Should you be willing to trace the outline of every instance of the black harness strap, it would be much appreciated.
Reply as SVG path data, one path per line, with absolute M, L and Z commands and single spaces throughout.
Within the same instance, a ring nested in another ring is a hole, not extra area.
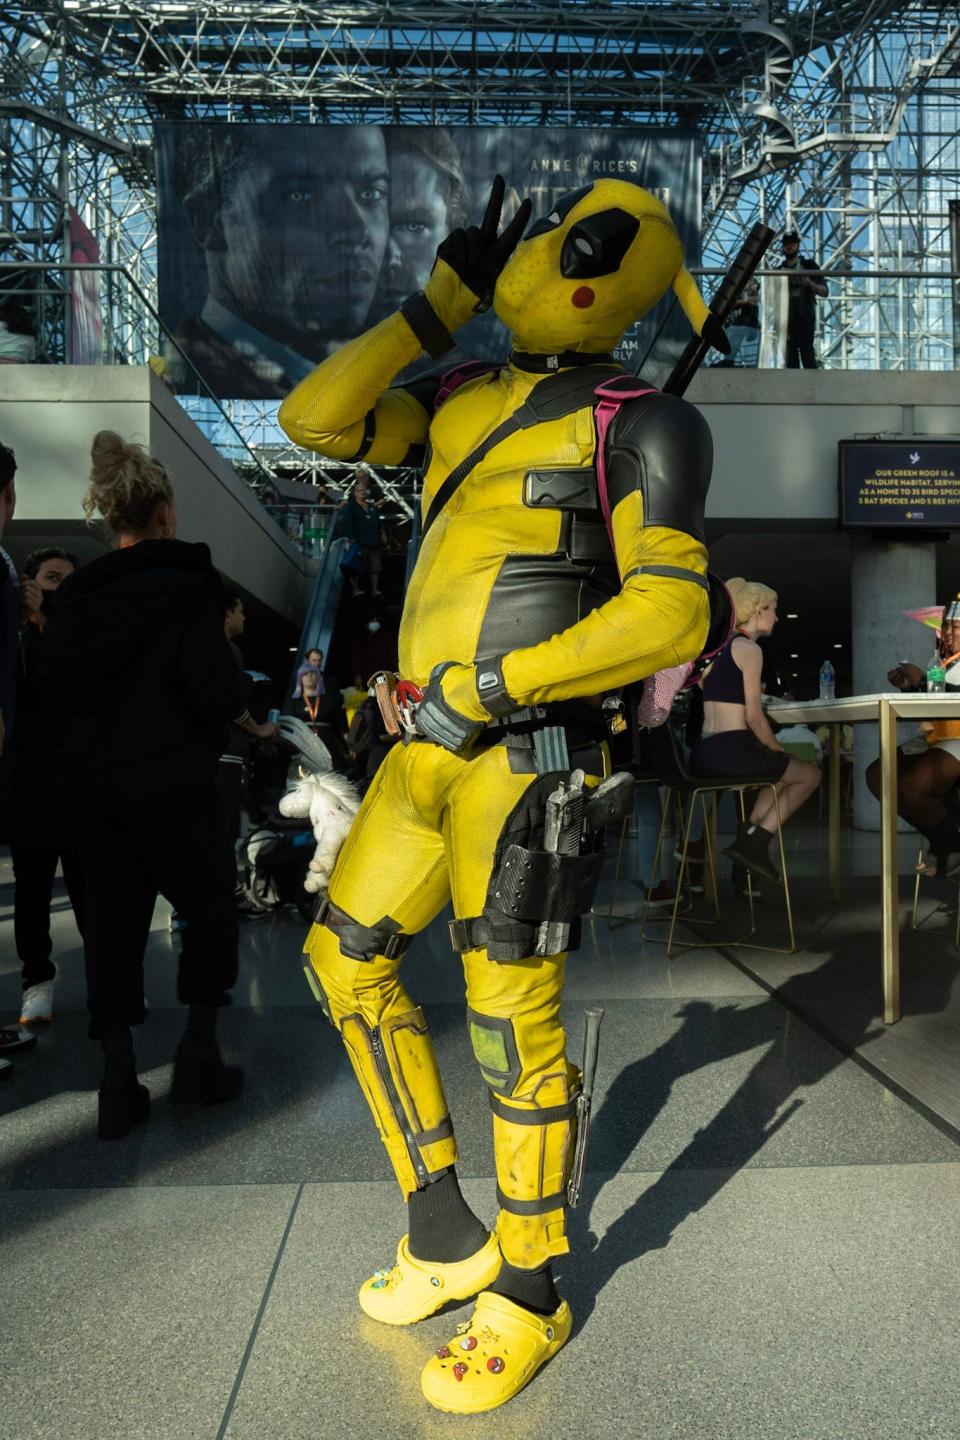
M 470 473 L 476 468 L 492 449 L 514 433 L 544 422 L 562 418 L 592 403 L 597 385 L 612 378 L 610 372 L 623 373 L 618 366 L 603 364 L 548 375 L 535 385 L 521 406 L 503 421 L 469 454 L 461 461 L 439 486 L 431 502 L 424 522 L 422 536 L 426 535 L 431 526 Z

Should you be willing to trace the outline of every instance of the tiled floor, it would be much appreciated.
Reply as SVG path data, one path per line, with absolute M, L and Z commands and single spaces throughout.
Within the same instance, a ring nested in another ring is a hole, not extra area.
M 935 1094 L 960 1093 L 951 916 L 904 946 L 905 1020 L 888 1031 L 880 1024 L 874 837 L 845 836 L 845 902 L 837 909 L 823 899 L 822 832 L 798 825 L 790 837 L 803 949 L 795 958 L 700 949 L 670 960 L 629 921 L 613 928 L 594 918 L 569 969 L 567 1020 L 573 1055 L 579 1054 L 583 1009 L 596 1002 L 606 1007 L 587 1189 L 571 1221 L 572 1253 L 557 1268 L 577 1321 L 573 1340 L 516 1402 L 479 1421 L 432 1412 L 419 1397 L 419 1367 L 470 1308 L 405 1331 L 378 1327 L 359 1313 L 354 1290 L 369 1271 L 389 1261 L 405 1220 L 398 1192 L 336 1037 L 325 1024 L 300 975 L 301 923 L 285 915 L 247 928 L 235 1007 L 223 1016 L 224 1049 L 247 1065 L 250 1084 L 235 1105 L 182 1115 L 164 1101 L 179 1025 L 165 908 L 158 911 L 146 966 L 151 1018 L 137 1037 L 142 1073 L 155 1098 L 149 1125 L 113 1146 L 92 1139 L 98 1055 L 84 1034 L 80 954 L 68 911 L 57 912 L 57 1018 L 0 1089 L 0 1230 L 5 1288 L 0 1323 L 4 1379 L 0 1437 L 84 1440 L 302 1440 L 479 1433 L 538 1440 L 657 1435 L 692 1440 L 957 1440 L 960 1400 L 955 1338 L 960 1286 L 954 1255 L 960 1224 L 960 1151 Z M 437 923 L 408 956 L 405 978 L 429 1015 L 461 1144 L 464 1190 L 486 1221 L 494 1218 L 488 1111 L 465 1036 L 459 967 Z M 8 1019 L 18 998 L 7 865 L 0 861 L 0 1017 Z M 903 1098 L 925 1089 L 936 1124 Z M 629 914 L 640 898 L 625 878 L 617 903 Z M 736 922 L 741 907 L 725 900 L 724 918 Z M 771 898 L 763 925 L 776 925 Z

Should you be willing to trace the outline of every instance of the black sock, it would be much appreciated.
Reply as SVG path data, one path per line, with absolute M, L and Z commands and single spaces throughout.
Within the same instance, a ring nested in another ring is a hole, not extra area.
M 126 1077 L 135 1072 L 135 1060 L 131 1030 L 130 1026 L 122 1022 L 106 1022 L 101 1026 L 99 1038 L 105 1061 L 105 1075 Z
M 467 1204 L 461 1193 L 455 1170 L 451 1169 L 436 1181 L 410 1195 L 408 1202 L 408 1244 L 411 1255 L 416 1259 L 441 1263 L 453 1263 L 464 1260 L 481 1249 L 488 1239 L 488 1232 Z
M 553 1315 L 561 1302 L 555 1286 L 551 1264 L 536 1270 L 517 1269 L 504 1261 L 497 1279 L 489 1288 L 492 1292 L 503 1296 L 540 1315 Z
M 210 1004 L 191 1004 L 189 1008 L 186 1033 L 192 1040 L 199 1042 L 212 1042 L 215 1037 L 216 1020 L 218 1007 Z

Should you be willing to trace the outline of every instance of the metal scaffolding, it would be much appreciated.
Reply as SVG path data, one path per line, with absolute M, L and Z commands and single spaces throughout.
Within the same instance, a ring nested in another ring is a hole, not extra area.
M 151 126 L 158 118 L 304 122 L 694 128 L 704 137 L 703 264 L 725 267 L 754 220 L 797 223 L 807 252 L 838 275 L 821 310 L 820 352 L 826 365 L 862 368 L 953 368 L 960 159 L 958 87 L 960 6 L 908 0 L 681 0 L 670 4 L 620 0 L 520 0 L 479 4 L 448 0 L 318 5 L 248 0 L 35 0 L 28 6 L 0 4 L 0 259 L 5 289 L 18 278 L 11 265 L 69 259 L 68 207 L 72 205 L 99 241 L 104 271 L 104 360 L 139 364 L 158 350 L 156 234 Z M 43 283 L 41 344 L 50 360 L 69 354 L 67 272 L 51 271 Z M 262 447 L 275 438 L 270 405 L 234 405 L 230 415 Z

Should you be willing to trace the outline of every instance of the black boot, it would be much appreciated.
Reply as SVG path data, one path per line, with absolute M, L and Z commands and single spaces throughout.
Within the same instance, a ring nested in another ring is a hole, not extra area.
M 953 881 L 960 879 L 960 829 L 958 829 L 956 813 L 948 806 L 948 815 L 943 821 L 921 832 L 929 842 L 931 851 L 937 861 L 937 877 Z
M 178 1046 L 175 1057 L 171 1099 L 175 1104 L 204 1103 L 217 1103 L 234 1098 L 242 1088 L 244 1076 L 241 1067 L 227 1065 L 223 1062 L 215 1036 L 217 1006 L 195 1004 L 190 1006 L 187 1029 Z
M 108 1022 L 102 1026 L 99 1036 L 105 1059 L 105 1067 L 98 1093 L 98 1137 L 101 1141 L 118 1139 L 128 1134 L 134 1123 L 148 1119 L 150 1098 L 148 1089 L 138 1082 L 130 1027 L 120 1022 Z
M 772 834 L 751 822 L 742 822 L 738 827 L 736 839 L 725 849 L 724 853 L 753 873 L 761 875 L 777 884 L 782 883 L 781 878 L 770 857 L 769 848 Z

